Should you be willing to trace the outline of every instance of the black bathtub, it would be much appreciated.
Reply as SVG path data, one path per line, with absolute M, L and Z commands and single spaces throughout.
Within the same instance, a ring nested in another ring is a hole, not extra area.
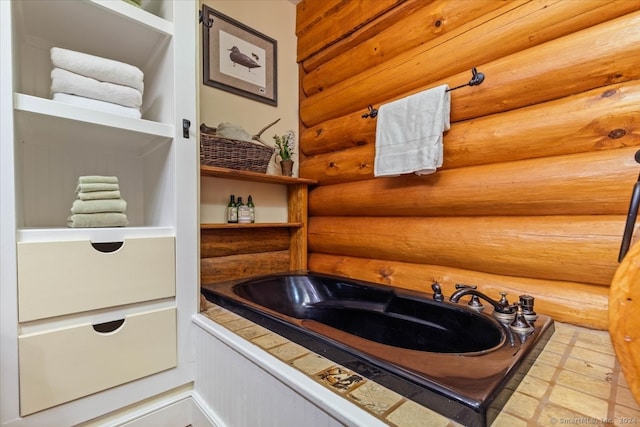
M 553 333 L 553 320 L 546 316 L 539 316 L 530 335 L 515 334 L 488 314 L 479 314 L 462 303 L 437 302 L 429 295 L 341 277 L 310 273 L 287 273 L 253 278 L 249 280 L 202 286 L 202 292 L 207 299 L 270 329 L 336 362 L 361 374 L 466 426 L 485 426 L 491 423 Z

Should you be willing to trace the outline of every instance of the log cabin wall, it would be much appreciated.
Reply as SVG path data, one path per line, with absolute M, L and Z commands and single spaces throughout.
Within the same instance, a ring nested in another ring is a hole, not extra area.
M 201 283 L 206 284 L 221 282 L 221 277 L 225 280 L 239 279 L 264 274 L 287 271 L 290 263 L 289 248 L 290 237 L 288 228 L 259 228 L 257 229 L 201 229 L 200 255 L 201 259 Z
M 536 311 L 553 316 L 556 320 L 606 330 L 609 286 L 618 265 L 617 259 L 630 196 L 640 168 L 634 159 L 640 140 L 640 1 L 469 0 L 302 0 L 297 7 L 298 60 L 300 72 L 301 176 L 319 181 L 309 194 L 308 269 L 431 293 L 431 282 L 440 282 L 446 295 L 453 293 L 455 283 L 471 284 L 493 297 L 505 290 L 512 301 L 525 292 L 536 298 Z M 487 76 L 482 85 L 451 91 L 451 129 L 444 134 L 444 164 L 434 175 L 373 178 L 375 119 L 362 117 L 370 105 L 377 106 L 445 83 L 453 87 L 469 82 L 472 66 Z

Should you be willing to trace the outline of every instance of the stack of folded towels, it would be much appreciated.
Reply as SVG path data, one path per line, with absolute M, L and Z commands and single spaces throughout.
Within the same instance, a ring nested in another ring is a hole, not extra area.
M 74 200 L 71 210 L 72 215 L 68 219 L 68 226 L 72 228 L 99 227 L 120 227 L 128 225 L 126 213 L 126 202 L 121 197 L 119 189 L 118 178 L 114 176 L 79 176 L 76 192 L 76 200 Z
M 141 118 L 141 109 L 144 90 L 144 74 L 140 69 L 132 65 L 113 60 L 57 47 L 53 47 L 50 51 L 53 68 L 51 72 L 51 90 L 53 100 L 67 103 L 87 108 L 134 118 Z

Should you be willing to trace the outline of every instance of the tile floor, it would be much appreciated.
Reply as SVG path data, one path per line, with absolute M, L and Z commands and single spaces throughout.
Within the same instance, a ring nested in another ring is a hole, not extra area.
M 491 427 L 523 427 L 567 425 L 608 426 L 640 426 L 640 407 L 632 395 L 620 369 L 607 333 L 555 322 L 554 335 L 493 423 Z M 207 301 L 202 314 L 255 344 L 319 382 L 392 426 L 403 427 L 419 427 L 458 426 L 458 424 L 424 407 L 313 352 L 274 333 L 267 329 Z

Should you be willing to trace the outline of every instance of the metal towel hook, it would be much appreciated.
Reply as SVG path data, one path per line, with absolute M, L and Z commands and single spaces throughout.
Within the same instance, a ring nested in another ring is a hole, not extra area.
M 459 89 L 463 87 L 470 86 L 477 86 L 481 84 L 485 79 L 485 75 L 481 72 L 477 71 L 476 67 L 473 67 L 471 71 L 472 71 L 472 77 L 468 83 L 452 88 L 445 90 L 448 92 Z M 361 118 L 374 118 L 378 115 L 378 110 L 371 105 L 369 105 L 368 108 L 369 112 L 362 115 Z
M 199 22 L 203 24 L 206 28 L 212 28 L 213 22 L 213 18 L 209 17 L 206 22 L 205 22 L 202 10 L 200 10 L 199 13 Z

